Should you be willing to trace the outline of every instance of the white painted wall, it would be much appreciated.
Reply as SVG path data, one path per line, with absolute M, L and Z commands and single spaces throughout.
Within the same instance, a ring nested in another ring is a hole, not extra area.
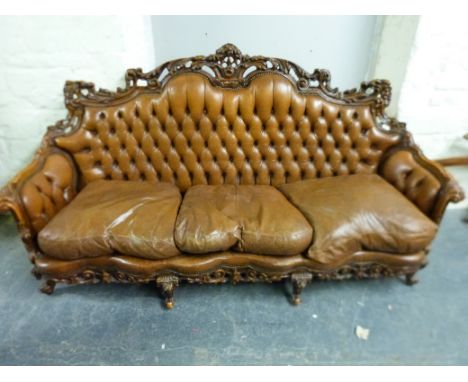
M 230 42 L 238 46 L 243 53 L 250 55 L 261 55 L 285 58 L 295 62 L 310 71 L 316 68 L 324 68 L 330 70 L 332 75 L 332 85 L 345 89 L 359 86 L 361 81 L 368 79 L 369 64 L 375 32 L 376 16 L 169 16 L 152 16 L 156 63 L 160 64 L 171 59 L 201 54 L 205 55 L 213 53 L 223 44 Z
M 371 64 L 371 78 L 381 78 L 389 80 L 392 86 L 392 100 L 386 112 L 391 116 L 397 116 L 401 88 L 405 79 L 408 65 L 414 45 L 415 37 L 419 22 L 419 16 L 381 16 L 378 20 L 378 33 L 376 36 L 376 44 L 375 55 Z
M 31 159 L 47 127 L 66 115 L 63 99 L 62 89 L 66 80 L 83 80 L 95 82 L 98 87 L 114 89 L 123 85 L 123 74 L 128 67 L 140 66 L 149 71 L 154 65 L 154 57 L 150 21 L 149 17 L 133 16 L 125 17 L 0 17 L 0 90 L 0 186 L 6 182 Z

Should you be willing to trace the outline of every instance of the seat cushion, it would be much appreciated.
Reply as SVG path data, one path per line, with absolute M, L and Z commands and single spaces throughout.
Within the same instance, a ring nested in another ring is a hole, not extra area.
M 261 185 L 198 185 L 190 188 L 185 195 L 176 221 L 175 242 L 181 251 L 196 254 L 223 251 L 230 249 L 237 251 L 268 255 L 293 255 L 301 253 L 307 249 L 312 239 L 312 228 L 303 215 L 274 187 Z
M 308 251 L 308 257 L 323 263 L 333 262 L 356 252 L 367 250 L 403 254 L 414 253 L 425 249 L 433 239 L 437 231 L 437 225 L 428 218 L 402 194 L 378 175 L 357 174 L 353 175 L 306 180 L 282 185 L 279 188 L 296 207 L 303 213 L 314 228 L 314 240 Z
M 60 211 L 39 233 L 38 240 L 41 250 L 48 256 L 64 259 L 75 259 L 85 257 L 96 257 L 116 253 L 151 259 L 166 258 L 180 254 L 173 240 L 173 233 L 177 212 L 181 202 L 180 191 L 174 186 L 167 183 L 155 183 L 132 181 L 100 180 L 88 184 L 70 204 Z

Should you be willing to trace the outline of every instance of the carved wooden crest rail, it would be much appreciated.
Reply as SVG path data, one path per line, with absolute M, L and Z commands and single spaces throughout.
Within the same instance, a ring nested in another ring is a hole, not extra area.
M 199 73 L 207 76 L 214 85 L 229 88 L 247 87 L 254 76 L 266 72 L 273 72 L 281 74 L 289 78 L 301 92 L 320 91 L 326 96 L 346 103 L 365 102 L 373 103 L 377 115 L 383 116 L 385 108 L 389 105 L 391 98 L 391 86 L 388 80 L 375 80 L 367 82 L 362 82 L 359 89 L 352 89 L 341 92 L 336 88 L 331 88 L 331 76 L 329 71 L 324 69 L 315 69 L 311 74 L 298 65 L 288 60 L 269 57 L 244 55 L 234 44 L 225 44 L 217 50 L 215 54 L 204 56 L 196 56 L 169 61 L 149 72 L 144 73 L 141 68 L 128 69 L 125 76 L 126 87 L 123 89 L 119 88 L 114 92 L 104 89 L 96 89 L 94 83 L 79 81 L 67 81 L 64 92 L 66 105 L 70 108 L 79 108 L 89 100 L 94 100 L 102 103 L 108 100 L 114 100 L 134 88 L 139 87 L 145 87 L 154 91 L 161 90 L 170 78 L 177 74 L 188 73 Z

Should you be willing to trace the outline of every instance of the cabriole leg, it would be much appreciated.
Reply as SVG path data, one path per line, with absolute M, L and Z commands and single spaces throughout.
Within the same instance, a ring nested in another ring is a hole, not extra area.
M 292 303 L 295 305 L 299 305 L 301 302 L 300 294 L 307 284 L 307 283 L 311 282 L 312 278 L 312 274 L 308 273 L 295 273 L 291 275 L 291 278 L 293 289 Z
M 44 281 L 43 285 L 40 290 L 41 290 L 41 292 L 46 294 L 51 295 L 54 291 L 56 283 L 54 280 L 51 279 Z
M 167 309 L 172 309 L 174 305 L 173 293 L 175 288 L 179 283 L 178 277 L 174 276 L 161 276 L 156 278 L 156 282 L 157 286 L 160 290 L 162 296 L 164 300 L 164 304 Z
M 34 268 L 36 267 L 32 268 L 31 272 L 34 277 L 38 280 L 39 280 L 43 277 L 42 276 L 36 268 Z

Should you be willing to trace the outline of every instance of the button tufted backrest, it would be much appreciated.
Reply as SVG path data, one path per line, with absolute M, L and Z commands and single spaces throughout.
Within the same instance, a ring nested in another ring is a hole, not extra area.
M 170 79 L 160 91 L 138 91 L 125 98 L 107 104 L 86 106 L 79 127 L 70 134 L 56 138 L 56 145 L 72 154 L 80 170 L 84 184 L 100 179 L 121 179 L 173 182 L 183 191 L 195 184 L 267 184 L 278 185 L 307 178 L 314 178 L 357 173 L 374 173 L 382 153 L 400 138 L 377 128 L 369 103 L 347 103 L 329 99 L 318 92 L 300 92 L 287 77 L 274 73 L 266 72 L 254 77 L 248 86 L 231 89 L 213 85 L 206 76 L 196 73 L 179 74 Z

